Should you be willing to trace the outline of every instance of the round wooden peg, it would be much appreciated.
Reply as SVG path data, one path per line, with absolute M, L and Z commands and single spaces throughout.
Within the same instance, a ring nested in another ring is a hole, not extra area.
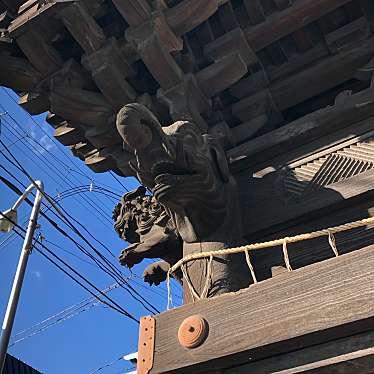
M 195 348 L 199 346 L 204 342 L 208 335 L 209 330 L 207 321 L 199 315 L 194 315 L 185 319 L 181 324 L 178 331 L 178 339 L 180 343 L 183 347 L 191 349 L 191 348 Z

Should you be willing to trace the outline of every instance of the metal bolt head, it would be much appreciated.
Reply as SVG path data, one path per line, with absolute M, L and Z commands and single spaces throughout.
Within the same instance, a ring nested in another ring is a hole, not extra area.
M 200 346 L 206 339 L 208 335 L 209 329 L 208 323 L 204 318 L 199 315 L 194 315 L 185 319 L 181 324 L 178 331 L 178 339 L 180 343 L 183 347 L 191 349 Z

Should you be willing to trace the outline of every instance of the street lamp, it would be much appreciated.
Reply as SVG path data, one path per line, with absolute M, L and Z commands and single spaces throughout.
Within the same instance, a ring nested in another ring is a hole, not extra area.
M 0 338 L 0 373 L 2 373 L 4 366 L 9 342 L 15 316 L 22 285 L 29 255 L 32 247 L 32 241 L 36 226 L 44 189 L 43 183 L 40 181 L 36 181 L 28 187 L 16 202 L 12 208 L 2 213 L 0 219 L 0 231 L 7 233 L 12 230 L 15 224 L 17 224 L 17 209 L 35 187 L 37 190 L 24 241 L 16 272 L 3 323 Z

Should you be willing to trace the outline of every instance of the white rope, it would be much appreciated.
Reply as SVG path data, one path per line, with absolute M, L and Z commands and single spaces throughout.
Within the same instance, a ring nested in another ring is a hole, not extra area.
M 368 218 L 325 229 L 312 232 L 260 243 L 256 243 L 234 248 L 226 248 L 221 250 L 202 252 L 190 254 L 180 260 L 169 269 L 167 280 L 168 291 L 170 294 L 170 275 L 175 272 L 178 268 L 181 268 L 183 275 L 183 279 L 187 284 L 193 299 L 199 299 L 203 296 L 207 297 L 211 273 L 209 270 L 214 255 L 215 257 L 235 254 L 244 252 L 246 256 L 246 260 L 252 276 L 254 283 L 258 283 L 257 282 L 253 266 L 251 263 L 249 255 L 249 251 L 253 251 L 282 245 L 284 259 L 288 272 L 293 270 L 290 263 L 288 253 L 287 244 L 308 240 L 324 236 L 328 236 L 329 244 L 333 251 L 335 256 L 339 256 L 334 235 L 336 233 L 347 231 L 356 228 L 362 227 L 370 224 L 374 224 L 374 217 Z M 184 266 L 188 262 L 199 259 L 207 258 L 208 256 L 210 260 L 208 267 L 208 276 L 201 296 L 198 295 L 194 287 Z M 168 309 L 170 305 L 168 300 Z

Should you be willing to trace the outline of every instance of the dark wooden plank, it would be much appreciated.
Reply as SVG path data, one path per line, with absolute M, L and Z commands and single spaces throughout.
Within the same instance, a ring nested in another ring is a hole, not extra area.
M 145 21 L 150 17 L 151 13 L 151 8 L 146 0 L 112 0 L 115 6 L 119 12 L 127 22 L 131 26 L 135 26 L 140 24 Z
M 300 142 L 311 141 L 321 136 L 337 129 L 342 128 L 370 117 L 373 115 L 374 105 L 371 101 L 374 94 L 374 89 L 369 89 L 352 96 L 347 101 L 345 105 L 337 105 L 333 107 L 329 107 L 310 114 L 269 133 L 247 142 L 227 152 L 230 162 L 253 158 L 257 153 L 262 159 L 273 157 L 278 154 L 288 151 L 300 145 Z
M 243 0 L 243 3 L 246 10 L 249 18 L 251 22 L 253 25 L 258 24 L 264 21 L 265 21 L 265 17 L 264 12 L 258 0 Z
M 267 18 L 266 21 L 256 26 L 245 31 L 247 39 L 251 47 L 256 51 L 258 51 L 296 30 L 300 29 L 316 20 L 326 14 L 346 4 L 352 0 L 315 0 L 311 1 L 307 0 L 300 0 L 291 7 L 287 8 L 283 11 L 275 14 Z
M 330 33 L 325 36 L 326 43 L 332 53 L 337 53 L 340 49 L 345 48 L 349 45 L 358 42 L 363 39 L 367 38 L 370 34 L 370 28 L 366 18 L 362 17 Z
M 2 3 L 10 10 L 13 15 L 16 15 L 18 12 L 19 7 L 21 6 L 24 1 L 22 0 L 2 0 Z
M 152 374 L 168 372 L 199 373 L 218 368 L 237 365 L 282 353 L 288 352 L 372 329 L 374 313 L 374 245 L 363 249 L 273 278 L 251 286 L 247 289 L 234 294 L 228 294 L 207 300 L 203 300 L 156 316 L 156 347 Z M 201 347 L 191 350 L 183 349 L 178 341 L 177 334 L 179 326 L 184 319 L 193 314 L 201 314 L 209 323 L 209 336 Z
M 184 34 L 190 31 L 205 21 L 213 14 L 217 11 L 218 7 L 218 0 L 183 0 L 177 5 L 164 12 L 168 23 L 175 33 L 179 36 Z
M 290 76 L 283 80 L 270 86 L 271 91 L 275 102 L 281 111 L 304 101 L 340 84 L 353 78 L 356 71 L 367 63 L 374 54 L 374 39 L 372 38 L 366 41 L 356 44 L 351 48 L 341 51 L 341 53 L 323 60 L 300 72 Z M 308 82 L 307 86 L 304 82 Z
M 37 84 L 41 77 L 41 76 L 27 60 L 23 58 L 14 57 L 6 55 L 1 55 L 0 60 L 0 85 L 10 87 L 18 91 L 27 91 Z
M 241 79 L 247 72 L 247 65 L 240 55 L 242 54 L 231 54 L 210 65 L 196 74 L 196 78 L 199 86 L 202 91 L 207 97 L 211 97 L 220 92 L 226 89 Z
M 288 62 L 285 63 L 279 66 L 267 66 L 266 70 L 270 80 L 275 81 L 279 79 L 283 79 L 287 76 L 295 72 L 300 71 L 307 66 L 320 60 L 325 57 L 329 55 L 329 51 L 325 43 L 321 43 L 316 44 L 315 46 L 308 50 L 302 53 L 292 54 L 294 55 L 290 56 Z
M 66 27 L 87 54 L 94 52 L 102 47 L 106 43 L 106 38 L 103 31 L 92 16 L 89 13 L 84 4 L 78 3 L 73 3 L 73 4 L 61 11 L 62 20 Z
M 44 76 L 50 75 L 60 69 L 63 63 L 63 61 L 57 50 L 45 39 L 41 29 L 34 27 L 33 29 L 26 32 L 16 39 L 17 43 L 32 65 Z
M 370 374 L 374 372 L 374 331 L 365 333 L 341 339 L 278 356 L 245 365 L 232 369 L 224 370 L 222 374 L 244 374 L 251 373 L 262 374 L 276 373 L 288 374 L 297 373 L 340 374 Z
M 230 94 L 237 98 L 241 98 L 249 96 L 261 91 L 265 88 L 269 86 L 270 83 L 267 75 L 264 70 L 261 70 L 248 76 L 242 79 L 231 87 L 229 90 Z
M 361 199 L 370 198 L 373 189 L 374 171 L 370 170 L 337 183 L 332 184 L 326 188 L 321 188 L 309 196 L 305 196 L 303 200 L 292 202 L 288 202 L 286 206 L 279 195 L 274 199 L 276 192 L 273 185 L 273 191 L 274 195 L 270 197 L 265 194 L 261 196 L 261 205 L 258 201 L 255 207 L 254 205 L 251 210 L 252 216 L 247 215 L 245 235 L 251 239 L 254 233 L 265 232 L 273 232 L 279 230 L 279 225 L 285 227 L 289 226 L 297 220 L 301 220 L 305 221 L 318 214 L 322 215 L 326 213 L 328 209 L 336 209 L 336 205 L 343 203 L 347 204 L 349 199 Z M 277 211 L 277 214 L 271 214 L 272 211 Z M 263 186 L 262 193 L 267 187 Z M 261 215 L 261 221 L 257 218 Z
M 108 101 L 112 104 L 114 109 L 118 110 L 124 105 L 135 100 L 137 94 L 130 84 L 126 79 L 129 75 L 136 75 L 131 66 L 124 58 L 115 39 L 111 38 L 106 43 L 104 47 L 93 53 L 82 58 L 82 63 L 91 73 L 96 84 Z
M 221 37 L 208 44 L 204 48 L 204 55 L 216 61 L 230 54 L 235 53 L 239 53 L 247 65 L 252 65 L 258 61 L 256 54 L 252 51 L 247 42 L 241 29 L 238 28 L 226 33 Z

